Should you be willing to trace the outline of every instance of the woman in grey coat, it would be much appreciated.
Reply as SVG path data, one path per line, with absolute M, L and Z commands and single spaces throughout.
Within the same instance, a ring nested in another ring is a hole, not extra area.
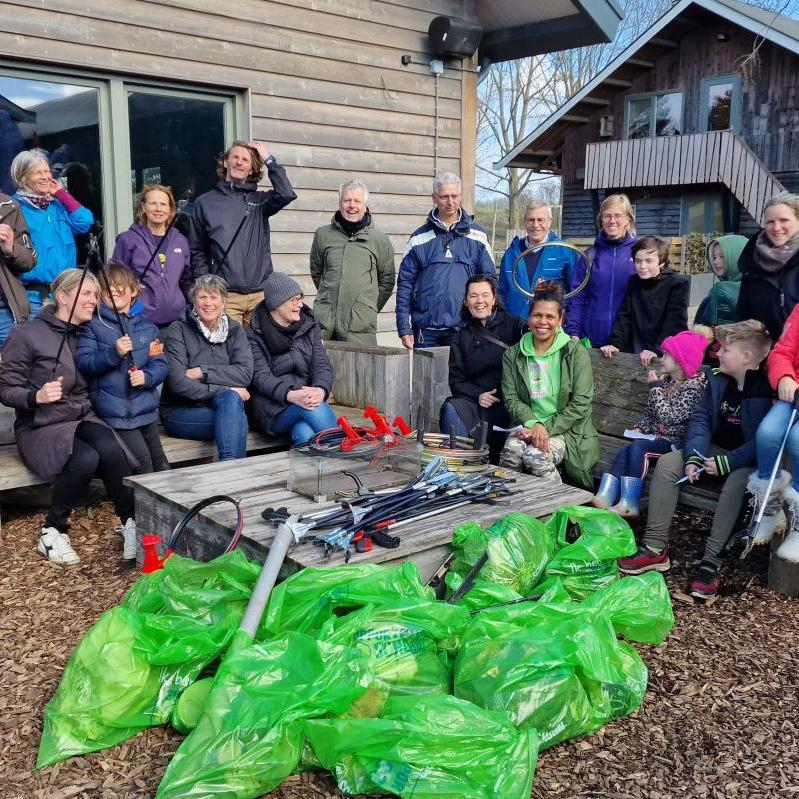
M 336 415 L 326 401 L 333 385 L 333 370 L 321 340 L 321 330 L 311 312 L 303 303 L 303 294 L 300 285 L 286 274 L 274 272 L 268 277 L 265 285 L 264 300 L 253 315 L 249 334 L 254 360 L 254 370 L 250 416 L 255 426 L 264 433 L 282 434 L 290 433 L 293 443 L 303 443 L 319 431 L 336 426 Z
M 227 293 L 227 282 L 215 275 L 203 275 L 196 280 L 191 290 L 191 306 L 169 327 L 165 344 L 169 374 L 162 393 L 161 414 L 165 429 L 170 435 L 180 438 L 216 442 L 219 461 L 243 458 L 246 454 L 248 426 L 243 404 L 250 396 L 247 389 L 253 374 L 252 355 L 245 330 L 223 311 Z
M 95 414 L 91 406 L 87 381 L 76 368 L 74 357 L 79 326 L 90 320 L 98 301 L 98 283 L 94 277 L 77 269 L 61 271 L 51 286 L 55 304 L 44 306 L 37 318 L 14 328 L 3 348 L 0 369 L 0 401 L 16 409 L 15 434 L 18 451 L 25 465 L 46 482 L 53 482 L 52 502 L 39 537 L 38 552 L 52 562 L 65 565 L 76 565 L 80 559 L 72 547 L 68 534 L 70 513 L 96 473 L 101 479 L 122 523 L 118 529 L 124 539 L 123 557 L 130 560 L 136 556 L 136 532 L 132 491 L 123 485 L 123 480 L 137 464 L 109 427 Z

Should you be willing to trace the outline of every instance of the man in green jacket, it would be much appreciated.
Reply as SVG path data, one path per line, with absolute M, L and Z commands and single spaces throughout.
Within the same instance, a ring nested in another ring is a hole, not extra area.
M 311 276 L 318 291 L 313 309 L 315 317 L 322 329 L 322 338 L 376 345 L 377 315 L 391 296 L 395 281 L 394 252 L 387 236 L 373 225 L 368 207 L 368 191 L 364 183 L 358 179 L 350 179 L 339 187 L 339 207 L 330 224 L 319 228 L 315 233 L 310 255 Z

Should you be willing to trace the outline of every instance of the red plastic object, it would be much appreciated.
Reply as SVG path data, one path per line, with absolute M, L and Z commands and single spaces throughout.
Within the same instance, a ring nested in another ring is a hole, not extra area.
M 148 574 L 163 568 L 166 560 L 174 553 L 169 549 L 164 557 L 160 557 L 157 552 L 157 546 L 162 543 L 162 537 L 156 534 L 146 534 L 142 536 L 142 547 L 144 554 L 142 569 L 142 574 Z
M 374 424 L 375 430 L 378 435 L 395 437 L 395 435 L 388 422 L 384 416 L 377 411 L 377 409 L 372 406 L 368 406 L 364 411 L 363 416 Z
M 346 452 L 351 450 L 356 444 L 360 443 L 364 440 L 356 431 L 349 422 L 346 416 L 337 417 L 337 424 L 344 430 L 346 437 L 341 444 L 341 450 Z
M 398 416 L 392 421 L 392 426 L 399 429 L 400 433 L 404 436 L 410 435 L 412 432 L 412 430 L 408 424 L 402 416 Z

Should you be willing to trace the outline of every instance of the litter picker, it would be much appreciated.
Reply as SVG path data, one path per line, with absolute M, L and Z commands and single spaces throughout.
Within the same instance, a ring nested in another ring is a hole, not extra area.
M 757 512 L 741 537 L 744 547 L 739 559 L 745 559 L 751 551 L 761 522 L 777 475 L 780 470 L 781 462 L 789 434 L 795 422 L 799 408 L 799 387 L 795 392 L 792 404 L 792 409 L 771 473 L 762 502 Z

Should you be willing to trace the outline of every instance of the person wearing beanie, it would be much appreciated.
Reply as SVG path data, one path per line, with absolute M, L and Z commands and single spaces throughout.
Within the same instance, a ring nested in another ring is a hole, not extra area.
M 633 429 L 634 433 L 641 436 L 617 453 L 610 471 L 602 475 L 599 489 L 592 502 L 595 506 L 614 510 L 624 516 L 635 516 L 639 515 L 640 499 L 650 460 L 683 446 L 689 418 L 702 399 L 707 383 L 706 376 L 700 370 L 708 339 L 696 332 L 684 331 L 666 338 L 661 344 L 662 356 L 659 370 L 650 370 L 648 374 L 649 390 L 646 411 Z
M 250 419 L 254 427 L 263 433 L 278 435 L 289 434 L 294 444 L 304 443 L 319 431 L 336 426 L 336 415 L 326 401 L 333 385 L 333 369 L 322 342 L 320 327 L 309 308 L 304 305 L 302 287 L 285 273 L 272 272 L 265 281 L 264 299 L 253 314 L 248 334 L 254 362 L 254 371 L 249 408 Z

